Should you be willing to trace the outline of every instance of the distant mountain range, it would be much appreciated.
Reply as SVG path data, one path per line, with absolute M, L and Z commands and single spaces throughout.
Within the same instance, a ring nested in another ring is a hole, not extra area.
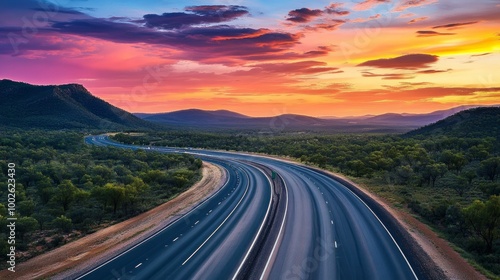
M 215 130 L 253 130 L 259 133 L 274 133 L 286 131 L 324 131 L 341 133 L 345 132 L 360 133 L 364 132 L 381 133 L 404 133 L 439 121 L 456 113 L 476 106 L 462 106 L 446 110 L 438 111 L 426 114 L 397 114 L 391 113 L 375 116 L 370 115 L 357 117 L 335 118 L 331 117 L 319 118 L 301 115 L 288 114 L 271 117 L 251 117 L 225 110 L 208 111 L 196 109 L 183 110 L 174 112 L 153 114 L 143 113 L 131 114 L 108 103 L 94 96 L 81 85 L 76 84 L 41 86 L 7 80 L 0 80 L 0 127 L 59 129 L 102 129 L 109 130 L 142 129 L 148 128 L 161 129 L 171 128 Z
M 406 132 L 438 121 L 454 114 L 458 112 L 479 106 L 462 106 L 444 110 L 437 111 L 426 114 L 402 114 L 390 113 L 374 116 L 370 115 L 355 117 L 328 117 L 318 118 L 300 115 L 289 114 L 270 117 L 251 117 L 225 110 L 211 111 L 207 111 L 196 109 L 190 109 L 166 113 L 148 114 L 134 114 L 142 119 L 170 126 L 178 126 L 198 128 L 244 129 L 257 129 L 273 131 L 278 130 L 333 130 L 341 132 Z
M 68 129 L 78 128 L 95 129 L 134 129 L 157 127 L 159 126 L 145 121 L 90 94 L 82 85 L 74 84 L 60 85 L 38 86 L 4 79 L 0 81 L 0 126 L 22 128 Z

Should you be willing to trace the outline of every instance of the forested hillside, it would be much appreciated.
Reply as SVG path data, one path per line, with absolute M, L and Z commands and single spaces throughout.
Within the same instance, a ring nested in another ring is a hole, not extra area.
M 474 137 L 478 138 L 485 137 L 494 137 L 500 140 L 500 107 L 483 107 L 466 110 L 432 124 L 410 132 L 405 135 L 410 136 L 429 136 L 444 135 L 458 137 Z
M 64 129 L 135 129 L 157 128 L 158 126 L 143 120 L 94 96 L 81 85 L 76 84 L 43 86 L 39 86 L 7 80 L 0 80 L 0 127 L 35 129 L 33 128 Z

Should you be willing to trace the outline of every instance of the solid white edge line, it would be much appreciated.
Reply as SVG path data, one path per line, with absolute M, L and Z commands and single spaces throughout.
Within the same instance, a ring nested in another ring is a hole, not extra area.
M 317 174 L 324 177 L 332 179 L 336 182 L 345 187 L 346 191 L 347 190 L 366 206 L 365 207 L 373 214 L 373 215 L 379 222 L 383 227 L 398 249 L 411 271 L 414 277 L 418 280 L 418 278 L 411 265 L 405 255 L 396 241 L 390 232 L 384 224 L 370 207 L 356 194 L 343 184 L 335 179 L 333 178 L 317 172 L 314 172 Z M 315 171 L 311 170 L 309 170 L 313 172 Z
M 229 180 L 226 180 L 225 184 L 223 186 L 204 201 L 195 207 L 184 214 L 176 220 L 172 221 L 172 223 L 161 229 L 152 235 L 143 240 L 132 247 L 112 258 L 91 270 L 80 276 L 74 279 L 77 280 L 81 279 L 84 277 L 90 274 L 111 262 L 141 245 L 175 224 L 176 223 L 189 214 L 206 203 L 213 197 L 218 194 L 221 190 L 225 188 L 229 182 Z M 218 166 L 220 167 L 227 170 L 227 169 L 219 165 Z M 101 140 L 106 141 L 106 138 Z M 112 142 L 110 141 L 110 143 L 114 143 Z M 228 174 L 228 172 L 225 173 Z
M 260 235 L 263 228 L 266 220 L 269 215 L 270 210 L 272 203 L 272 196 L 273 194 L 272 183 L 268 176 L 259 168 L 254 166 L 254 168 L 263 174 L 264 174 L 270 185 L 269 185 L 271 192 L 267 210 L 263 220 L 259 229 L 253 240 L 253 241 L 246 254 L 244 258 L 240 264 L 233 277 L 231 278 L 234 280 L 238 275 L 243 266 L 247 259 L 257 240 Z
M 274 253 L 277 247 L 278 243 L 282 238 L 283 231 L 285 223 L 287 216 L 289 195 L 287 186 L 285 181 L 283 178 L 283 181 L 286 193 L 286 194 L 285 215 L 284 215 L 282 223 L 280 227 L 280 229 L 272 250 L 264 268 L 263 272 L 259 280 L 263 280 L 266 274 L 269 267 L 270 263 L 274 256 Z
M 347 188 L 348 192 L 349 191 L 359 199 L 370 211 L 384 228 L 394 243 L 405 260 L 408 266 L 416 279 L 418 280 L 418 278 L 411 265 L 405 255 L 396 241 L 392 235 L 386 227 L 379 218 L 374 212 L 362 199 L 349 189 Z
M 248 191 L 250 183 L 248 179 L 247 185 L 245 191 L 243 195 L 240 199 L 237 204 L 229 214 L 223 221 L 210 235 L 185 261 L 180 265 L 182 266 L 186 264 L 211 238 L 224 224 L 234 212 L 238 207 L 241 203 L 245 197 Z

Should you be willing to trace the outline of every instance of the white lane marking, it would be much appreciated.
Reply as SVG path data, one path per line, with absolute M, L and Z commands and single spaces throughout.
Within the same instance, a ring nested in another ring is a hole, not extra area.
M 337 242 L 336 241 L 334 242 L 335 248 L 337 248 Z
M 289 196 L 288 189 L 285 180 L 283 180 L 284 185 L 285 187 L 286 195 L 285 214 L 279 231 L 278 236 L 273 246 L 273 248 L 267 261 L 262 274 L 259 280 L 263 280 L 265 277 L 267 269 L 268 270 L 270 263 L 273 258 L 274 253 L 277 247 L 278 243 L 282 238 L 283 231 L 287 215 Z
M 180 238 L 178 237 L 177 237 L 172 241 L 174 242 Z
M 243 195 L 235 207 L 230 213 L 223 221 L 207 239 L 192 253 L 182 264 L 183 265 L 189 261 L 205 244 L 222 226 L 229 218 L 231 216 L 241 203 L 246 195 L 248 191 L 249 185 L 249 183 L 247 183 L 247 186 L 245 191 Z
M 199 223 L 199 219 L 198 221 L 196 221 L 194 225 L 198 224 Z
M 265 176 L 269 183 L 270 191 L 271 194 L 269 198 L 269 202 L 267 210 L 264 218 L 256 235 L 255 236 L 253 241 L 244 258 L 237 270 L 232 279 L 234 280 L 240 272 L 250 253 L 255 245 L 257 239 L 260 235 L 261 231 L 263 230 L 264 224 L 270 212 L 271 207 L 272 203 L 272 195 L 273 191 L 272 186 L 272 182 L 266 174 L 260 169 L 256 167 L 254 167 L 258 170 Z
M 141 266 L 143 264 L 141 263 L 138 264 L 134 267 L 137 268 Z

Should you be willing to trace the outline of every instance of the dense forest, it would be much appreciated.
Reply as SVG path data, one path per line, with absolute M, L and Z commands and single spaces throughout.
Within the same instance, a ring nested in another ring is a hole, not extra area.
M 144 151 L 136 151 L 105 147 L 88 146 L 83 143 L 83 133 L 69 132 L 34 131 L 3 132 L 0 141 L 0 181 L 6 184 L 10 178 L 15 180 L 16 251 L 21 254 L 20 260 L 26 259 L 112 224 L 138 214 L 164 202 L 181 192 L 200 178 L 201 161 L 189 155 L 169 155 Z M 6 198 L 0 201 L 0 259 L 5 260 L 9 244 L 7 244 L 8 188 L 0 188 L 0 197 Z M 15 172 L 8 171 L 14 165 Z
M 372 190 L 393 201 L 395 205 L 417 214 L 428 224 L 459 247 L 459 251 L 467 258 L 478 263 L 495 275 L 500 276 L 500 143 L 497 137 L 455 137 L 440 133 L 425 137 L 417 134 L 407 135 L 329 135 L 305 133 L 291 133 L 278 136 L 256 136 L 250 133 L 231 134 L 190 132 L 170 132 L 166 133 L 158 132 L 137 137 L 119 133 L 114 139 L 123 143 L 245 151 L 292 157 L 299 161 L 352 176 L 358 182 L 363 183 Z

